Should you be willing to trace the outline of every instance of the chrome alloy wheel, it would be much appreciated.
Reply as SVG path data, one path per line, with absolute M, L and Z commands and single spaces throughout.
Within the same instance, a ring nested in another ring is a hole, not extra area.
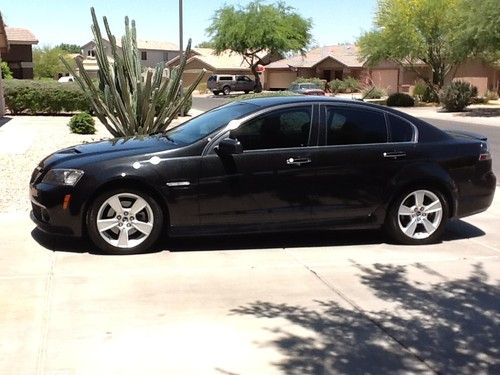
M 137 195 L 130 193 L 119 193 L 108 198 L 100 207 L 97 216 L 97 228 L 100 235 L 106 242 L 113 246 L 126 249 L 134 247 L 145 241 L 149 236 L 153 229 L 154 221 L 153 210 L 146 200 Z
M 438 229 L 443 217 L 443 207 L 441 202 L 437 195 L 430 191 L 426 190 L 416 190 L 405 197 L 401 203 L 398 210 L 398 224 L 401 231 L 408 237 L 418 240 L 428 238 Z

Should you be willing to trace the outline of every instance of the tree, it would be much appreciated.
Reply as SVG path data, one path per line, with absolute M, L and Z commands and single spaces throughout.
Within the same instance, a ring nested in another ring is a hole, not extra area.
M 196 45 L 196 48 L 214 48 L 214 43 L 210 41 L 204 41 Z
M 479 56 L 491 61 L 497 61 L 500 57 L 500 2 L 497 0 L 461 0 L 459 8 L 459 22 L 460 26 L 456 31 L 456 45 L 461 48 L 467 53 L 471 51 L 474 55 Z
M 67 51 L 59 48 L 53 48 L 46 46 L 39 48 L 35 48 L 33 52 L 34 72 L 35 78 L 55 78 L 59 75 L 64 75 L 70 72 L 60 60 L 60 56 L 64 56 L 67 55 Z M 72 62 L 72 66 L 76 65 Z
M 259 64 L 265 65 L 261 57 L 261 53 L 278 54 L 283 54 L 291 51 L 304 53 L 311 39 L 310 29 L 312 24 L 311 19 L 305 19 L 295 12 L 294 8 L 288 6 L 282 2 L 274 4 L 264 4 L 259 0 L 250 3 L 245 7 L 237 7 L 228 4 L 216 11 L 211 24 L 207 29 L 207 33 L 211 36 L 215 51 L 219 54 L 226 50 L 241 54 L 255 77 L 256 86 L 255 92 L 263 91 L 257 68 Z
M 428 86 L 435 93 L 443 87 L 446 75 L 451 72 L 459 63 L 464 61 L 470 51 L 464 48 L 457 48 L 457 41 L 455 37 L 456 30 L 460 27 L 457 7 L 461 0 L 379 0 L 378 8 L 374 21 L 375 29 L 362 35 L 358 41 L 361 54 L 370 66 L 384 60 L 391 60 L 402 66 L 411 68 Z M 418 62 L 423 62 L 431 68 L 432 77 L 431 79 L 413 65 Z
M 81 48 L 79 45 L 73 44 L 62 43 L 54 47 L 65 51 L 68 53 L 73 54 L 77 54 L 81 53 Z

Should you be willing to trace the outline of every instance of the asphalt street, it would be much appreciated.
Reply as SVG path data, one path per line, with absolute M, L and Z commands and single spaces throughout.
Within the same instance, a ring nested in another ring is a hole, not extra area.
M 493 169 L 497 177 L 500 177 L 500 127 L 473 124 L 469 124 L 462 122 L 421 118 L 433 125 L 445 130 L 461 130 L 475 132 L 487 136 L 493 160 Z M 206 111 L 227 103 L 232 99 L 222 96 L 215 96 L 213 97 L 197 97 L 193 98 L 193 108 L 202 111 Z

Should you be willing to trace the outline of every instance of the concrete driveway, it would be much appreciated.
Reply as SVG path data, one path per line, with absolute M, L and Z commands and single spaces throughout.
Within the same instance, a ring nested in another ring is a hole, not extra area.
M 493 207 L 485 213 L 448 225 L 444 241 L 437 245 L 417 247 L 388 244 L 379 232 L 343 232 L 164 240 L 153 254 L 130 256 L 97 256 L 85 240 L 58 239 L 45 236 L 36 230 L 24 213 L 0 213 L 0 374 L 317 374 L 344 373 L 500 373 L 500 195 L 498 191 Z

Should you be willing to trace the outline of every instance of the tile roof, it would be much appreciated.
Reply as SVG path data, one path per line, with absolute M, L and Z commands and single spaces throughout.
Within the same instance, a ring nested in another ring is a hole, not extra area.
M 38 41 L 34 35 L 30 30 L 22 28 L 6 27 L 5 28 L 9 44 L 38 44 Z
M 207 65 L 214 70 L 251 70 L 241 54 L 236 53 L 229 50 L 225 51 L 218 55 L 215 54 L 215 50 L 210 48 L 193 48 L 192 51 L 193 55 L 188 59 L 188 63 L 194 59 L 198 60 Z M 171 65 L 179 60 L 179 57 L 175 57 L 166 64 Z M 264 51 L 258 55 L 262 58 L 268 54 Z
M 347 67 L 354 68 L 363 68 L 364 62 L 359 55 L 359 51 L 357 45 L 333 45 L 313 49 L 307 52 L 305 56 L 299 55 L 292 56 L 291 58 L 280 60 L 267 65 L 266 68 L 289 68 L 290 66 L 298 68 L 311 68 L 327 58 L 332 58 Z

